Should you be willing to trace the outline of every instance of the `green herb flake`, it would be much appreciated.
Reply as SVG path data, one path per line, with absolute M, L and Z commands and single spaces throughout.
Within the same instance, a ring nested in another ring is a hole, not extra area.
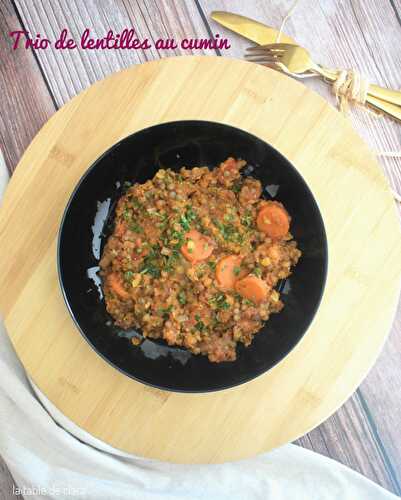
M 252 300 L 247 299 L 243 299 L 243 303 L 246 305 L 251 306 L 255 306 L 254 302 L 250 301 Z
M 167 214 L 161 214 L 157 212 L 152 212 L 151 215 L 159 218 L 163 221 L 164 221 L 168 218 Z
M 253 226 L 253 219 L 252 212 L 248 210 L 247 210 L 241 219 L 241 222 L 244 226 L 249 227 L 249 228 Z
M 166 308 L 160 308 L 159 307 L 158 312 L 164 316 L 168 315 L 172 310 L 173 308 L 173 306 L 171 305 Z
M 123 212 L 123 216 L 124 220 L 128 221 L 130 220 L 132 215 L 132 211 L 126 208 L 125 208 Z
M 203 322 L 204 321 L 199 320 L 195 325 L 195 327 L 198 331 L 203 332 L 205 330 L 206 326 Z
M 240 274 L 241 270 L 241 268 L 236 266 L 237 267 L 234 267 L 233 271 L 235 276 L 238 276 Z
M 186 207 L 187 209 L 185 213 L 186 214 L 181 214 L 179 221 L 179 223 L 186 232 L 190 231 L 190 226 L 192 222 L 196 221 L 198 217 L 196 213 L 190 205 Z
M 214 271 L 216 268 L 216 262 L 212 261 L 208 261 L 207 263 L 210 268 L 210 269 Z
M 133 197 L 131 199 L 131 203 L 134 208 L 138 209 L 142 209 L 143 207 L 142 203 L 138 202 L 140 201 Z
M 232 191 L 235 193 L 239 193 L 241 190 L 241 183 L 235 183 L 232 188 Z
M 144 231 L 142 227 L 136 222 L 134 221 L 130 223 L 129 228 L 132 232 L 139 233 L 143 233 Z
M 175 242 L 173 245 L 174 250 L 175 249 L 179 249 L 182 247 L 185 242 L 185 234 L 182 232 L 177 231 L 173 231 L 171 235 L 171 240 Z
M 186 295 L 184 291 L 180 291 L 178 295 L 178 300 L 181 305 L 185 305 L 187 301 L 186 300 Z
M 174 268 L 177 263 L 181 258 L 181 257 L 178 251 L 177 250 L 173 250 L 171 254 L 171 255 L 168 256 L 165 262 L 165 269 L 167 272 L 171 272 Z
M 226 310 L 230 308 L 230 304 L 226 301 L 226 297 L 224 293 L 219 293 L 215 295 L 209 300 L 209 304 L 213 305 L 218 309 Z
M 233 213 L 226 213 L 223 217 L 224 221 L 229 222 L 230 222 L 234 221 L 235 217 Z
M 148 254 L 145 258 L 143 262 L 143 266 L 139 273 L 144 274 L 148 274 L 155 278 L 160 278 L 159 257 L 160 257 L 159 252 L 159 246 L 153 246 L 150 250 Z
M 243 241 L 243 235 L 239 233 L 235 226 L 231 224 L 224 224 L 217 220 L 212 221 L 219 230 L 224 240 L 236 243 L 242 243 Z
M 254 267 L 253 273 L 255 276 L 260 277 L 261 277 L 262 273 L 262 269 L 258 267 L 256 267 L 255 269 Z
M 197 219 L 197 215 L 196 213 L 191 206 L 187 206 L 186 217 L 189 222 L 193 221 Z
M 132 281 L 134 275 L 133 271 L 129 270 L 124 273 L 124 279 L 127 281 Z
M 184 230 L 184 231 L 188 232 L 190 229 L 190 223 L 184 214 L 181 214 L 179 221 L 180 224 Z

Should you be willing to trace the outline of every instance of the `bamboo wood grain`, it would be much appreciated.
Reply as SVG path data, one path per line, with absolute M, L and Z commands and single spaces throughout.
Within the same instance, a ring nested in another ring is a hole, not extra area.
M 218 462 L 250 456 L 296 438 L 327 418 L 354 390 L 375 360 L 390 327 L 398 295 L 401 264 L 398 258 L 401 247 L 394 205 L 385 181 L 374 159 L 348 123 L 321 98 L 285 76 L 247 63 L 227 59 L 194 57 L 165 59 L 126 70 L 96 84 L 72 100 L 48 122 L 26 152 L 10 183 L 0 217 L 0 246 L 3 258 L 0 263 L 0 304 L 11 339 L 28 372 L 38 386 L 63 413 L 92 434 L 117 447 L 144 456 L 181 462 Z M 303 341 L 279 366 L 253 382 L 232 390 L 200 396 L 167 393 L 142 386 L 112 369 L 91 350 L 74 327 L 61 298 L 55 269 L 55 237 L 64 205 L 77 180 L 90 163 L 110 145 L 131 132 L 154 123 L 185 118 L 211 119 L 239 126 L 267 140 L 292 160 L 304 176 L 316 195 L 326 223 L 330 245 L 330 271 L 325 297 L 312 327 Z M 383 261 L 393 271 L 390 275 L 380 272 Z M 355 203 L 355 189 L 361 198 Z M 21 227 L 27 228 L 22 238 Z

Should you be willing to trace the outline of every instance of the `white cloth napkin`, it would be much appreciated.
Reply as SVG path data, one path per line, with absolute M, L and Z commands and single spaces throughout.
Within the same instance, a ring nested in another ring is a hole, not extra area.
M 398 498 L 359 474 L 332 460 L 297 446 L 290 444 L 249 460 L 219 465 L 177 465 L 144 459 L 123 453 L 98 440 L 79 428 L 60 413 L 37 388 L 30 385 L 23 368 L 17 358 L 3 326 L 0 321 L 0 454 L 4 459 L 24 497 L 37 499 L 134 500 L 387 500 Z M 0 199 L 8 178 L 4 163 L 0 156 Z

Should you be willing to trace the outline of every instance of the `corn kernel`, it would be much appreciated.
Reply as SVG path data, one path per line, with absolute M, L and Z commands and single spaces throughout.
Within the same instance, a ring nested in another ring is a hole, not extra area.
M 134 288 L 138 287 L 141 281 L 142 277 L 142 275 L 141 274 L 137 274 L 133 280 L 132 280 L 131 284 L 133 288 Z
M 266 257 L 261 260 L 261 264 L 265 267 L 269 266 L 271 264 L 271 260 L 267 257 Z

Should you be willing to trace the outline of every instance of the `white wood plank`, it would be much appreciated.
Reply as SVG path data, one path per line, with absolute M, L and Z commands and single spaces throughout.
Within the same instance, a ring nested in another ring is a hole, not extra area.
M 309 49 L 315 60 L 329 67 L 359 69 L 370 81 L 397 89 L 401 87 L 401 25 L 389 0 L 374 1 L 346 0 L 339 2 L 335 0 L 299 0 L 298 6 L 290 19 L 286 23 L 285 32 L 294 37 L 297 42 Z M 354 109 L 350 115 L 354 127 L 374 151 L 401 151 L 401 126 L 388 117 L 379 117 L 362 109 Z M 282 20 L 292 4 L 294 0 L 281 0 L 274 3 L 257 0 L 245 3 L 241 0 L 200 0 L 200 4 L 208 18 L 213 10 L 225 10 L 248 16 L 277 28 L 281 25 Z M 227 55 L 242 58 L 246 47 L 253 43 L 233 34 L 210 19 L 213 32 L 218 32 L 230 38 L 232 47 Z M 380 162 L 394 189 L 401 193 L 401 159 L 380 158 Z M 303 80 L 305 84 L 322 95 L 335 105 L 335 100 L 326 84 L 317 79 Z

